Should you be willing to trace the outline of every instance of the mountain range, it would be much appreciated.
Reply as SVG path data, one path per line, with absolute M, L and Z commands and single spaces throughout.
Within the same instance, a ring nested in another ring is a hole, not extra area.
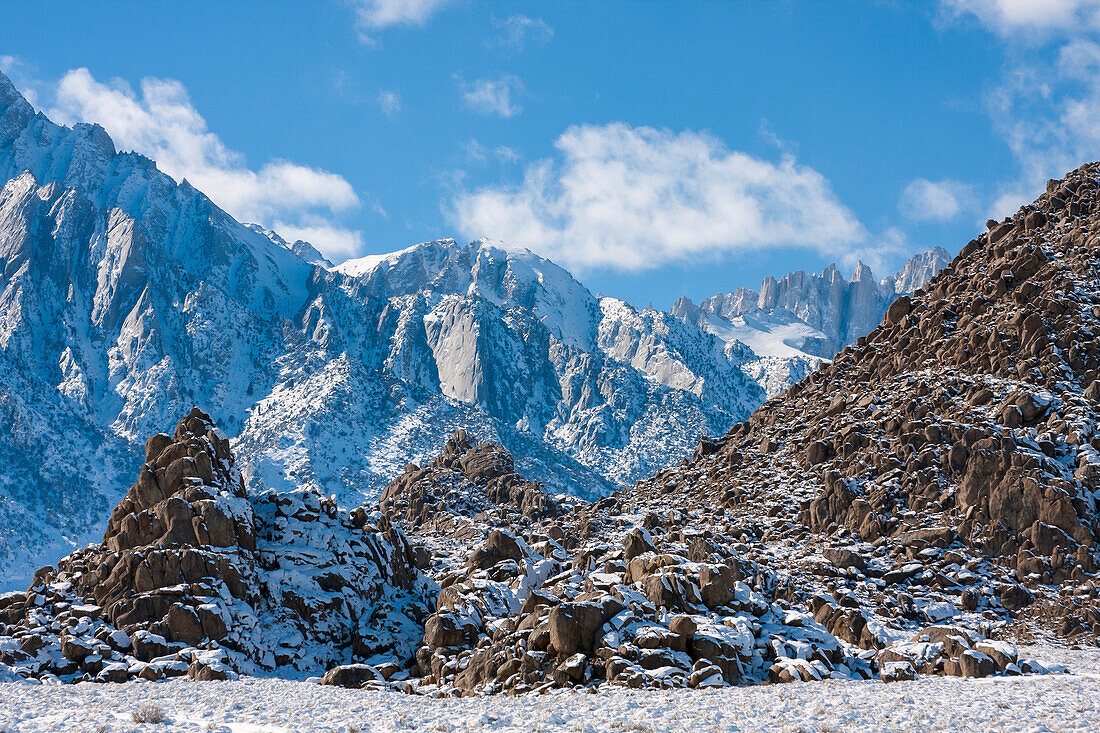
M 105 130 L 95 124 L 57 125 L 33 109 L 6 77 L 0 75 L 0 415 L 0 569 L 0 588 L 23 586 L 35 566 L 100 534 L 102 520 L 126 490 L 129 469 L 142 455 L 144 438 L 200 404 L 231 443 L 251 490 L 310 488 L 351 506 L 375 497 L 407 464 L 435 456 L 447 435 L 460 428 L 510 449 L 520 471 L 555 491 L 595 499 L 690 455 L 703 435 L 718 435 L 876 324 L 896 294 L 919 289 L 948 259 L 942 249 L 916 256 L 896 275 L 877 282 L 863 264 L 847 282 L 834 266 L 819 275 L 798 272 L 695 304 L 683 298 L 668 313 L 593 294 L 562 268 L 526 250 L 483 239 L 466 245 L 445 239 L 334 265 L 306 242 L 289 243 L 270 230 L 236 221 L 185 180 L 177 183 L 143 155 L 118 151 Z

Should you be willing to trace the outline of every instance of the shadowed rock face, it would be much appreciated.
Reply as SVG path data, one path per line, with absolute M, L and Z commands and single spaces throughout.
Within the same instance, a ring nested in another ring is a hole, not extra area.
M 281 669 L 284 674 L 319 673 L 337 663 L 369 659 L 385 653 L 395 669 L 410 663 L 433 587 L 416 568 L 412 544 L 382 516 L 340 515 L 333 500 L 310 491 L 249 497 L 225 437 L 197 407 L 177 425 L 174 435 L 156 434 L 146 441 L 146 459 L 135 482 L 112 514 L 102 543 L 64 557 L 55 568 L 40 570 L 29 592 L 4 595 L 0 604 L 0 660 L 26 676 L 120 681 L 136 675 L 151 679 L 187 673 L 199 679 L 223 678 L 234 673 Z

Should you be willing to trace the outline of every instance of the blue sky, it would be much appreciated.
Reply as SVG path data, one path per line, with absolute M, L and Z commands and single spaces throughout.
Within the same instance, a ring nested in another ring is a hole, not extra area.
M 0 31 L 0 66 L 37 106 L 59 122 L 100 121 L 120 145 L 150 154 L 172 175 L 188 178 L 233 214 L 313 241 L 333 258 L 390 251 L 442 235 L 465 239 L 483 235 L 531 248 L 570 268 L 592 290 L 666 308 L 681 293 L 696 299 L 798 268 L 818 271 L 834 260 L 847 272 L 862 257 L 882 276 L 914 252 L 939 244 L 956 253 L 990 215 L 1004 216 L 1039 193 L 1045 180 L 1100 155 L 1100 0 L 984 0 L 820 2 L 489 2 L 485 0 L 303 0 L 299 2 L 95 2 L 7 3 Z

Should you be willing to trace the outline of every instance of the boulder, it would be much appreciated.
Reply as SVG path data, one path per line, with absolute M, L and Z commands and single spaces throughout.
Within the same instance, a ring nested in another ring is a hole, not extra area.
M 349 664 L 335 667 L 324 674 L 320 680 L 320 684 L 356 689 L 371 681 L 383 681 L 383 677 L 375 667 L 365 664 Z
M 996 666 L 993 660 L 988 656 L 979 652 L 971 650 L 966 650 L 957 658 L 959 663 L 962 676 L 969 677 L 978 678 L 990 676 L 996 672 Z
M 917 671 L 912 663 L 907 660 L 883 662 L 879 669 L 879 675 L 883 682 L 887 683 L 901 681 L 911 681 L 917 679 Z
M 822 553 L 826 560 L 835 567 L 843 569 L 850 568 L 855 568 L 861 570 L 866 569 L 866 561 L 861 555 L 848 548 L 825 548 Z
M 584 602 L 566 602 L 558 605 L 551 609 L 549 616 L 550 643 L 559 656 L 569 657 L 578 652 L 590 654 L 593 650 L 599 631 L 603 623 L 603 610 L 598 604 Z

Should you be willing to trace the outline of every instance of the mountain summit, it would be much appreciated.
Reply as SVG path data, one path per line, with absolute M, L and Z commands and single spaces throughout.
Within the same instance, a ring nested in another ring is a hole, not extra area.
M 876 282 L 870 268 L 860 261 L 850 281 L 845 279 L 835 265 L 831 265 L 819 275 L 797 270 L 781 278 L 766 277 L 758 291 L 743 287 L 729 293 L 719 293 L 696 304 L 684 296 L 677 300 L 670 312 L 677 317 L 696 324 L 726 341 L 731 352 L 749 348 L 755 357 L 746 359 L 744 367 L 772 398 L 830 358 L 842 348 L 873 329 L 879 322 L 886 308 L 898 295 L 910 293 L 921 287 L 951 260 L 948 252 L 938 247 L 914 256 L 895 274 Z

